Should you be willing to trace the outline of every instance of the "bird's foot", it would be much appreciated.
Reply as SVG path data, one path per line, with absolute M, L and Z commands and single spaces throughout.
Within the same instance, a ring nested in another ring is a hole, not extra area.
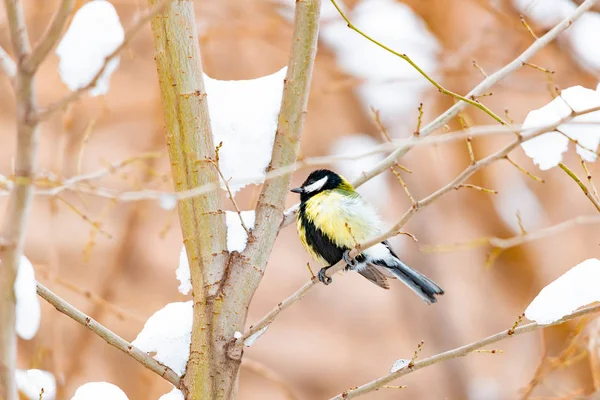
M 355 267 L 357 265 L 357 261 L 355 259 L 351 259 L 349 254 L 350 252 L 350 250 L 345 250 L 343 254 L 343 258 L 346 263 L 351 267 Z
M 328 285 L 332 282 L 332 278 L 326 275 L 326 273 L 329 268 L 330 267 L 324 267 L 319 271 L 318 276 L 319 281 L 326 285 Z

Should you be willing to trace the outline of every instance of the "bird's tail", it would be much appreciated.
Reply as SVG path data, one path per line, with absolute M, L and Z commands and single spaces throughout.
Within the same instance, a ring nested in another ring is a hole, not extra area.
M 435 303 L 437 300 L 435 296 L 444 294 L 444 291 L 433 281 L 396 258 L 395 261 L 395 265 L 388 266 L 389 270 L 393 275 L 404 283 L 418 295 L 428 304 Z

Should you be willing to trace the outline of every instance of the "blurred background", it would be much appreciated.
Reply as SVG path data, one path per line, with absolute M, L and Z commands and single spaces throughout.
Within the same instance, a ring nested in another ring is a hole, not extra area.
M 469 183 L 499 191 L 496 195 L 467 188 L 455 191 L 416 215 L 405 227 L 419 242 L 402 235 L 391 241 L 404 260 L 439 283 L 447 292 L 436 305 L 428 306 L 397 281 L 385 292 L 353 273 L 335 277 L 333 286 L 318 285 L 303 300 L 281 314 L 261 339 L 244 353 L 254 366 L 241 368 L 239 399 L 288 399 L 291 390 L 298 399 L 325 399 L 388 373 L 395 359 L 411 358 L 420 341 L 425 341 L 419 357 L 426 357 L 511 327 L 540 289 L 579 262 L 598 255 L 600 235 L 596 226 L 579 226 L 550 237 L 505 251 L 486 267 L 490 246 L 441 252 L 423 251 L 427 246 L 445 245 L 486 236 L 509 237 L 520 234 L 517 212 L 528 232 L 596 211 L 572 180 L 559 169 L 540 172 L 518 147 L 510 156 L 517 164 L 544 179 L 544 183 L 533 180 L 506 161 L 497 162 L 474 176 Z M 165 211 L 154 201 L 124 203 L 71 192 L 59 198 L 37 197 L 28 229 L 25 253 L 34 264 L 39 281 L 127 340 L 133 340 L 149 316 L 169 302 L 188 300 L 178 292 L 175 274 L 182 242 L 176 211 Z M 340 4 L 359 27 L 399 52 L 406 53 L 449 90 L 463 94 L 525 50 L 535 40 L 519 20 L 523 13 L 536 34 L 542 35 L 576 5 L 570 1 L 483 0 L 347 0 Z M 347 29 L 327 0 L 323 0 L 322 27 L 301 151 L 303 157 L 357 152 L 384 141 L 370 108 L 378 110 L 380 121 L 394 138 L 409 136 L 418 126 L 418 103 L 423 103 L 423 125 L 454 104 L 406 65 Z M 127 165 L 92 185 L 120 190 L 172 189 L 150 27 L 146 28 L 127 46 L 106 97 L 84 99 L 42 125 L 40 173 L 64 178 L 105 168 L 109 164 L 135 158 Z M 595 366 L 598 350 L 587 346 L 590 332 L 578 321 L 494 344 L 497 354 L 478 353 L 423 369 L 398 381 L 406 389 L 380 389 L 364 399 L 448 399 L 583 398 L 599 389 Z M 205 73 L 218 80 L 251 79 L 275 72 L 286 64 L 291 36 L 292 0 L 196 1 L 196 15 Z M 121 387 L 132 400 L 155 399 L 170 390 L 170 385 L 42 301 L 42 327 L 33 341 L 19 341 L 19 367 L 49 369 L 58 379 L 60 399 L 69 399 L 78 386 L 88 381 L 108 381 Z M 554 72 L 550 74 L 527 65 L 492 88 L 493 95 L 480 98 L 494 112 L 521 123 L 529 111 L 548 103 L 557 91 L 576 84 L 595 89 L 600 71 L 599 13 L 582 18 L 579 34 L 566 34 L 542 50 L 530 62 Z M 292 226 L 282 229 L 249 313 L 249 326 L 310 278 L 305 263 L 310 261 Z M 400 162 L 413 173 L 401 173 L 414 197 L 422 198 L 449 182 L 470 163 L 464 140 L 413 149 Z M 359 190 L 376 205 L 391 226 L 411 204 L 396 177 L 388 171 Z M 9 175 L 15 146 L 14 97 L 6 77 L 0 77 L 0 174 Z M 40 102 L 43 106 L 69 92 L 57 74 L 57 57 L 53 52 L 43 65 L 37 81 Z M 41 36 L 57 5 L 57 1 L 24 0 L 32 40 Z M 126 29 L 147 5 L 144 1 L 112 0 Z M 330 166 L 351 179 L 380 160 L 375 156 Z M 474 156 L 482 158 L 509 141 L 508 135 L 473 140 Z M 250 185 L 235 197 L 242 210 L 253 209 L 260 189 Z M 478 110 L 470 107 L 461 115 L 468 126 L 493 124 L 494 120 Z M 3 7 L 0 13 L 0 46 L 11 48 Z M 564 162 L 583 178 L 580 160 L 571 148 Z M 287 389 L 266 378 L 264 368 L 275 371 Z M 437 134 L 462 128 L 456 118 Z M 295 172 L 293 184 L 302 183 L 309 169 Z M 591 163 L 591 176 L 600 178 L 600 168 Z M 290 194 L 288 206 L 298 201 Z

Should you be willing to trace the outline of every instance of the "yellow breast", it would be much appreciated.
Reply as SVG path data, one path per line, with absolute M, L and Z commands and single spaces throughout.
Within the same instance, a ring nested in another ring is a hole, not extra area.
M 356 244 L 370 239 L 380 233 L 381 223 L 374 208 L 357 194 L 350 195 L 346 192 L 333 190 L 317 194 L 306 202 L 306 216 L 312 223 L 328 236 L 341 248 L 354 248 Z

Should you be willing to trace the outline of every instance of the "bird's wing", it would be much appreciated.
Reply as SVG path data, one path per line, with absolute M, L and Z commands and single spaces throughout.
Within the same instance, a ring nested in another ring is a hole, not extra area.
M 384 289 L 389 289 L 390 287 L 388 282 L 386 278 L 379 268 L 371 264 L 369 264 L 359 270 L 358 269 L 359 275 L 360 274 L 367 279 L 378 286 Z

